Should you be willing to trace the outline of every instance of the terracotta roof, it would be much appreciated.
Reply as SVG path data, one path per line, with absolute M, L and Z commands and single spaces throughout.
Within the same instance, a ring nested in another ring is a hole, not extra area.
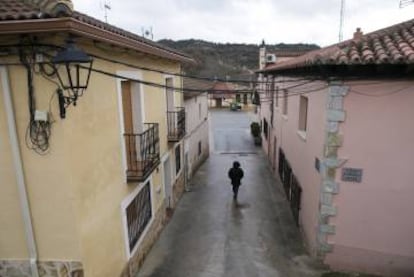
M 274 54 L 278 57 L 295 57 L 300 56 L 312 50 L 298 49 L 293 49 L 291 50 L 278 50 L 268 53 L 270 54 Z
M 414 19 L 396 25 L 363 35 L 360 33 L 352 39 L 317 50 L 312 51 L 291 60 L 268 66 L 260 72 L 266 72 L 308 67 L 316 65 L 357 65 L 380 64 L 386 65 L 389 64 L 414 64 Z
M 51 16 L 50 14 L 41 12 L 40 9 L 31 4 L 18 0 L 2 0 L 0 8 L 0 21 L 13 20 L 24 20 L 31 19 L 50 18 Z
M 212 89 L 216 93 L 222 93 L 220 92 L 227 93 L 232 93 L 235 89 L 231 83 L 221 82 L 215 82 L 215 83 Z
M 212 89 L 212 88 L 214 84 L 212 81 L 189 78 L 184 77 L 183 80 L 184 95 L 184 99 L 188 99 L 199 95 Z M 192 91 L 194 90 L 199 90 L 197 91 Z
M 214 82 L 212 81 L 207 80 L 199 79 L 184 77 L 183 80 L 183 85 L 184 89 L 194 89 L 202 91 L 206 91 L 212 89 Z
M 144 44 L 157 51 L 148 51 L 148 53 L 156 55 L 156 52 L 162 56 L 177 59 L 181 59 L 188 62 L 193 62 L 192 58 L 186 54 L 180 52 L 147 39 L 130 32 L 117 27 L 76 11 L 71 14 L 61 12 L 57 14 L 48 11 L 28 2 L 23 0 L 1 0 L 0 13 L 0 26 L 4 23 L 21 23 L 30 22 L 33 26 L 37 23 L 53 24 L 53 19 L 60 22 L 63 19 L 68 19 L 109 33 L 114 36 L 121 37 L 134 41 L 142 45 Z M 7 32 L 7 26 L 2 26 L 1 32 L 7 33 L 18 32 L 14 29 Z M 19 30 L 19 34 L 23 31 Z M 70 28 L 65 25 L 64 27 Z M 141 49 L 145 52 L 145 49 Z

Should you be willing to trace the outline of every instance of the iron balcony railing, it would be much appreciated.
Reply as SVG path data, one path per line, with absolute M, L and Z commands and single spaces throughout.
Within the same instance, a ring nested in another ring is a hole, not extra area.
M 138 134 L 124 134 L 127 159 L 127 169 L 126 173 L 127 177 L 127 181 L 144 181 L 150 174 L 160 163 L 159 131 L 158 123 L 144 123 L 145 131 Z
M 185 109 L 182 107 L 178 108 L 176 108 L 176 111 L 167 111 L 167 115 L 168 135 L 168 141 L 171 142 L 176 142 L 183 138 L 185 134 Z

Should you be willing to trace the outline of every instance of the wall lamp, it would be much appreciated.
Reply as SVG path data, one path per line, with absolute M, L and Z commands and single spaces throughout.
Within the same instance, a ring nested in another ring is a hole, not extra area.
M 65 48 L 61 50 L 52 58 L 52 62 L 61 87 L 62 88 L 57 91 L 59 99 L 60 117 L 65 119 L 66 113 L 66 108 L 72 103 L 75 107 L 78 98 L 83 95 L 83 91 L 87 89 L 92 68 L 93 59 L 88 55 L 76 46 L 72 39 L 68 39 L 66 42 Z

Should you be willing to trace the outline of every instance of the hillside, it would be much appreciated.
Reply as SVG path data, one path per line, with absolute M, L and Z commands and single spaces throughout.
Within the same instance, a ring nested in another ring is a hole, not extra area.
M 190 55 L 197 61 L 197 64 L 192 66 L 185 66 L 184 71 L 189 75 L 193 75 L 224 79 L 227 75 L 231 78 L 239 78 L 248 79 L 252 72 L 258 68 L 259 45 L 251 44 L 235 44 L 229 43 L 223 44 L 219 43 L 215 43 L 199 40 L 190 39 L 177 41 L 169 40 L 160 40 L 158 42 L 166 46 L 173 48 Z M 319 48 L 316 44 L 282 44 L 266 45 L 266 48 L 271 52 L 277 50 L 306 49 L 311 50 Z

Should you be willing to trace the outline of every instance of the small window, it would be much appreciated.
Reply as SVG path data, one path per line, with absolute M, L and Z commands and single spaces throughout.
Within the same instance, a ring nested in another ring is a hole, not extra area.
M 175 149 L 175 160 L 176 170 L 176 174 L 178 174 L 181 168 L 181 148 L 179 144 Z
M 308 98 L 304 96 L 301 96 L 300 99 L 299 119 L 299 128 L 297 128 L 301 131 L 306 132 L 307 128 L 307 121 L 308 103 Z
M 198 156 L 200 156 L 202 152 L 202 143 L 200 140 L 198 143 Z
M 241 95 L 240 94 L 236 94 L 236 102 L 240 103 L 241 101 Z
M 148 225 L 152 216 L 151 198 L 150 187 L 150 182 L 147 182 L 144 186 L 136 196 L 126 208 L 126 213 L 128 236 L 129 250 L 131 254 L 136 245 L 145 229 Z
M 283 115 L 287 115 L 288 111 L 288 92 L 287 90 L 283 90 Z

